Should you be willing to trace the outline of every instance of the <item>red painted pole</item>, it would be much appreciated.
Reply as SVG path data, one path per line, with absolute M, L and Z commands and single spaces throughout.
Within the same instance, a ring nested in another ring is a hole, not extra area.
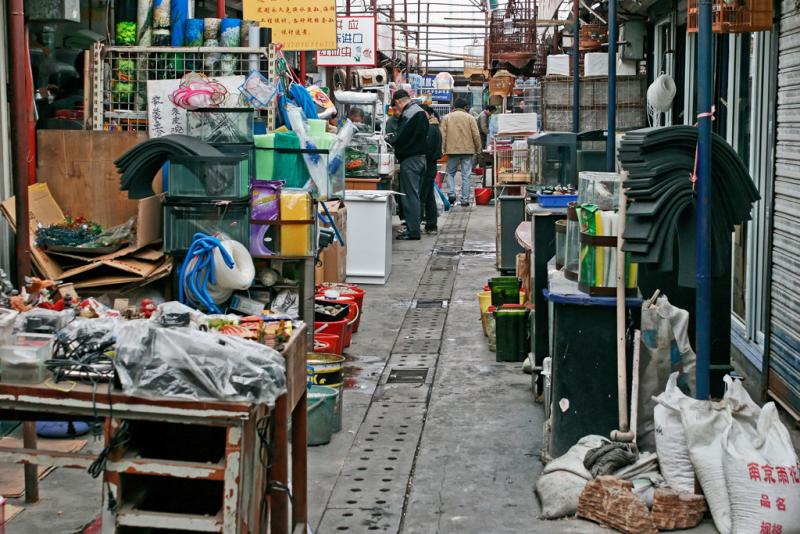
M 220 18 L 225 18 L 226 16 L 225 0 L 217 0 L 217 17 Z
M 24 286 L 24 278 L 31 274 L 28 186 L 31 177 L 29 164 L 34 158 L 30 138 L 29 126 L 32 120 L 32 86 L 29 75 L 24 14 L 24 0 L 9 0 L 9 20 L 8 47 L 11 52 L 10 73 L 12 168 L 15 191 L 17 279 L 18 287 Z
M 300 80 L 303 85 L 305 85 L 306 75 L 306 64 L 307 58 L 305 50 L 298 53 L 300 54 L 299 60 Z

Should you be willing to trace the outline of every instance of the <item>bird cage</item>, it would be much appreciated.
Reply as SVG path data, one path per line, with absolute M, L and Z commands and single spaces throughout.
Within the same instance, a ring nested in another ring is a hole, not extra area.
M 479 44 L 477 39 L 475 39 L 472 45 L 465 47 L 464 66 L 464 77 L 469 78 L 476 74 L 484 74 L 484 48 L 482 44 Z
M 495 139 L 493 145 L 494 163 L 494 167 L 496 175 L 496 183 L 531 183 L 531 169 L 529 153 L 526 138 L 522 136 L 515 136 L 513 137 L 504 137 Z
M 713 0 L 712 7 L 712 31 L 716 33 L 740 33 L 771 30 L 773 23 L 773 0 Z M 698 0 L 687 0 L 687 32 L 694 33 L 698 32 Z

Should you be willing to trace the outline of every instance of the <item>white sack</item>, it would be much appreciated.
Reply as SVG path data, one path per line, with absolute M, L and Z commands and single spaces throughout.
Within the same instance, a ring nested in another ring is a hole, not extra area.
M 775 404 L 771 402 L 765 405 L 758 419 L 756 428 L 732 419 L 722 438 L 724 471 L 728 494 L 730 498 L 732 534 L 745 534 L 763 532 L 766 524 L 770 533 L 800 534 L 800 468 L 788 430 L 780 421 Z
M 687 396 L 677 387 L 678 374 L 677 372 L 670 375 L 665 391 L 654 399 L 657 403 L 654 409 L 655 439 L 655 444 L 661 472 L 669 486 L 676 491 L 694 493 L 694 484 L 695 474 L 691 461 L 681 418 L 681 410 L 693 404 L 701 402 Z
M 655 429 L 654 414 L 656 403 L 654 396 L 664 391 L 669 377 L 674 372 L 681 372 L 676 384 L 688 395 L 693 395 L 695 388 L 695 366 L 696 356 L 691 346 L 688 334 L 689 312 L 673 306 L 668 300 L 667 296 L 661 296 L 651 308 L 643 303 L 641 319 L 640 366 L 641 370 L 638 418 L 638 430 L 637 441 L 641 450 L 654 450 L 656 438 L 653 433 Z

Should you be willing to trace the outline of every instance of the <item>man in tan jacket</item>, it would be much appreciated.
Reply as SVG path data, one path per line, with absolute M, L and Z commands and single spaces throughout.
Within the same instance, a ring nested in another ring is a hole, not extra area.
M 456 198 L 455 181 L 456 172 L 460 169 L 462 178 L 461 197 L 461 205 L 466 207 L 470 205 L 471 190 L 470 177 L 475 156 L 481 152 L 482 148 L 481 139 L 476 119 L 467 112 L 468 103 L 463 98 L 455 101 L 455 109 L 445 117 L 441 126 L 442 144 L 442 150 L 448 157 L 446 173 L 448 188 L 448 195 L 451 203 L 455 203 Z

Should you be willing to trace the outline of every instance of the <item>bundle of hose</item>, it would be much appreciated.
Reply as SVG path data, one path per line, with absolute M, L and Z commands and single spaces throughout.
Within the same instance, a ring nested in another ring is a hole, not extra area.
M 229 240 L 221 241 L 215 237 L 200 233 L 195 235 L 179 274 L 179 302 L 215 313 L 222 313 L 219 305 L 228 300 L 234 291 L 249 288 L 255 277 L 255 269 L 252 258 L 246 248 L 238 242 Z
M 209 157 L 224 157 L 224 154 L 209 144 L 196 138 L 184 135 L 174 134 L 149 139 L 138 144 L 124 154 L 114 162 L 121 175 L 120 184 L 120 189 L 128 192 L 128 197 L 132 199 L 140 199 L 155 195 L 152 187 L 152 183 L 155 176 L 170 156 L 179 155 Z

